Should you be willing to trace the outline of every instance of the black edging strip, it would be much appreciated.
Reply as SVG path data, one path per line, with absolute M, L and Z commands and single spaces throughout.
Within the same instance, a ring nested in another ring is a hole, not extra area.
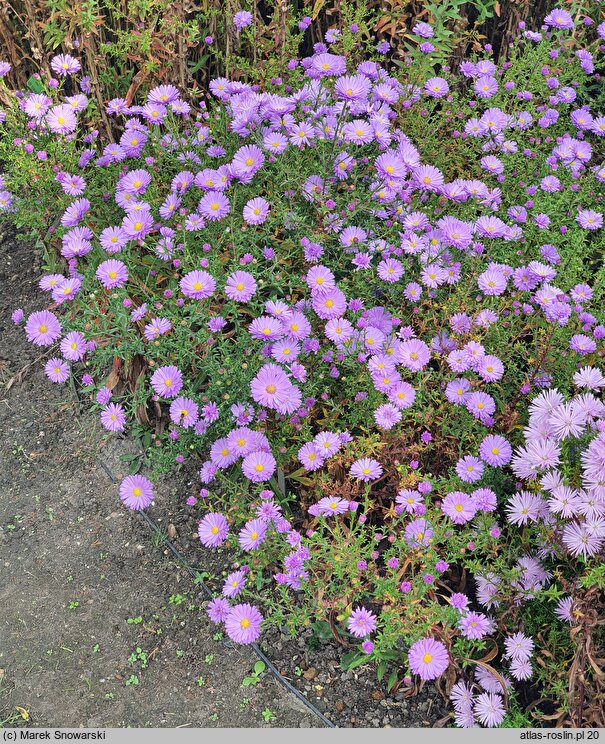
M 338 728 L 335 724 L 329 719 L 280 673 L 256 643 L 248 645 L 265 665 L 276 680 L 289 692 L 294 696 L 329 728 Z M 202 589 L 208 598 L 212 599 L 214 595 L 210 589 L 199 577 L 199 572 L 192 568 L 184 557 L 169 539 L 165 536 L 157 525 L 144 510 L 139 510 L 138 514 L 151 530 L 162 538 L 162 542 L 170 552 L 175 560 L 179 562 Z M 98 457 L 98 463 L 113 483 L 117 484 L 118 480 L 104 462 Z

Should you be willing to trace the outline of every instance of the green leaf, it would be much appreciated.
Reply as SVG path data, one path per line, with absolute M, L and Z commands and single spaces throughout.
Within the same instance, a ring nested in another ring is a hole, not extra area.
M 265 671 L 266 666 L 264 662 L 260 660 L 255 663 L 254 668 L 254 673 L 257 675 L 263 674 L 261 673 Z
M 32 75 L 27 81 L 26 86 L 32 91 L 37 94 L 40 94 L 44 92 L 44 87 L 41 81 Z
M 379 665 L 377 669 L 377 678 L 379 682 L 381 682 L 383 678 L 387 668 L 388 663 L 386 660 L 382 660 Z
M 360 666 L 368 660 L 367 655 L 358 651 L 353 651 L 344 655 L 341 661 L 341 666 L 345 671 L 349 671 L 356 668 Z
M 388 680 L 387 685 L 387 691 L 389 692 L 392 690 L 398 679 L 398 673 L 396 668 L 391 674 Z

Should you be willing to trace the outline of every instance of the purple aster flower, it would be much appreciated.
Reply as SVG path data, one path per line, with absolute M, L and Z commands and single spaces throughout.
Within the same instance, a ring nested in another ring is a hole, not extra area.
M 70 361 L 78 361 L 83 358 L 86 352 L 86 342 L 83 334 L 77 331 L 71 331 L 61 340 L 60 347 L 61 352 L 65 358 Z
M 227 576 L 222 589 L 222 595 L 228 598 L 232 598 L 241 593 L 247 582 L 247 571 L 242 569 L 231 573 Z
M 531 521 L 537 521 L 541 512 L 542 500 L 538 495 L 525 491 L 520 491 L 510 498 L 506 508 L 508 521 L 513 524 L 522 525 L 526 524 Z
M 383 474 L 383 469 L 379 462 L 371 458 L 363 458 L 353 463 L 350 469 L 351 476 L 362 481 L 369 481 L 378 479 Z
M 574 383 L 577 387 L 584 388 L 591 390 L 597 390 L 605 386 L 605 378 L 599 369 L 589 366 L 585 366 L 574 374 Z
M 189 428 L 196 425 L 199 415 L 198 405 L 192 399 L 181 396 L 175 399 L 170 406 L 170 415 L 171 419 L 174 423 L 179 424 L 185 428 Z
M 574 25 L 573 19 L 569 12 L 563 9 L 558 8 L 550 12 L 544 19 L 544 24 L 547 26 L 558 29 L 567 29 L 565 30 L 573 29 Z
M 579 210 L 577 217 L 577 223 L 583 228 L 589 230 L 599 230 L 603 225 L 603 214 L 592 210 Z
M 99 241 L 102 248 L 109 253 L 118 253 L 128 243 L 129 237 L 121 227 L 117 226 L 111 226 L 104 229 L 99 236 Z
M 513 659 L 509 667 L 509 670 L 512 676 L 517 680 L 525 680 L 530 679 L 533 674 L 533 670 L 530 662 L 526 659 Z
M 446 96 L 449 92 L 449 85 L 446 80 L 440 77 L 432 77 L 427 80 L 424 85 L 424 89 L 427 94 L 432 97 L 438 98 Z
M 464 404 L 470 388 L 470 382 L 465 378 L 458 378 L 448 383 L 446 387 L 445 394 L 448 401 L 452 403 L 457 403 Z
M 370 89 L 370 81 L 365 77 L 361 75 L 346 75 L 337 79 L 334 86 L 334 92 L 337 97 L 346 101 L 361 101 L 367 99 Z
M 225 629 L 230 639 L 239 644 L 249 644 L 254 642 L 259 638 L 263 616 L 257 608 L 247 603 L 236 605 L 230 609 L 225 620 Z
M 25 327 L 25 331 L 27 340 L 38 346 L 49 346 L 61 336 L 61 324 L 55 315 L 49 311 L 44 310 L 32 313 L 28 318 Z
M 16 325 L 20 324 L 22 321 L 24 317 L 24 312 L 22 308 L 17 308 L 12 312 L 11 317 L 11 321 Z
M 450 663 L 447 649 L 443 643 L 434 639 L 426 638 L 415 642 L 410 648 L 408 654 L 408 661 L 412 672 L 419 675 L 422 680 L 430 680 L 435 679 L 445 672 Z
M 575 334 L 570 340 L 569 347 L 578 354 L 585 355 L 596 351 L 596 342 L 589 337 L 583 334 Z
M 317 514 L 326 516 L 342 514 L 349 511 L 349 501 L 346 500 L 339 497 L 324 497 L 315 505 Z
M 351 613 L 347 621 L 347 626 L 350 633 L 356 637 L 363 638 L 369 635 L 376 629 L 377 616 L 363 607 L 356 607 Z
M 447 494 L 442 503 L 442 510 L 445 515 L 449 516 L 452 521 L 456 524 L 463 524 L 469 521 L 474 517 L 477 510 L 476 504 L 469 495 L 459 491 L 455 491 Z
M 475 80 L 473 87 L 476 94 L 479 98 L 487 99 L 492 97 L 498 92 L 498 82 L 492 75 L 482 75 Z
M 121 288 L 128 279 L 128 272 L 124 263 L 115 259 L 109 259 L 100 263 L 96 271 L 95 275 L 106 289 Z
M 346 61 L 344 57 L 325 52 L 322 52 L 315 55 L 311 58 L 311 65 L 307 70 L 307 74 L 314 78 L 319 77 L 323 77 L 338 76 L 346 73 Z
M 175 366 L 170 365 L 159 367 L 153 374 L 151 380 L 151 385 L 156 393 L 161 397 L 166 398 L 173 398 L 177 396 L 182 387 L 183 381 L 182 375 L 179 369 Z
M 77 73 L 81 68 L 80 62 L 73 57 L 67 54 L 61 54 L 53 57 L 50 62 L 51 69 L 59 76 L 68 76 Z
M 517 632 L 506 638 L 504 642 L 506 650 L 505 657 L 515 660 L 528 660 L 532 655 L 534 647 L 534 642 L 531 637 L 527 636 L 521 632 Z
M 119 404 L 111 403 L 102 410 L 100 418 L 101 423 L 106 430 L 113 432 L 123 431 L 126 419 L 123 407 Z
M 168 319 L 155 317 L 149 324 L 145 325 L 144 332 L 144 338 L 149 341 L 153 340 L 166 333 L 172 328 L 172 324 Z
M 554 611 L 555 615 L 560 619 L 571 624 L 575 621 L 576 617 L 574 613 L 574 601 L 572 597 L 564 597 L 558 601 L 557 605 Z
M 361 119 L 356 119 L 343 125 L 342 133 L 346 142 L 348 142 L 359 145 L 364 145 L 373 141 L 374 137 L 374 131 L 369 123 Z
M 106 387 L 101 387 L 96 396 L 96 401 L 99 405 L 104 406 L 111 400 L 112 396 L 112 391 Z
M 275 459 L 271 453 L 260 450 L 251 453 L 246 456 L 242 463 L 242 470 L 244 475 L 252 482 L 261 482 L 269 480 L 274 474 L 276 467 L 276 463 Z
M 500 467 L 509 463 L 512 457 L 512 448 L 506 439 L 498 435 L 488 435 L 481 443 L 479 450 L 480 457 L 488 464 L 496 467 Z
M 430 351 L 428 346 L 422 341 L 418 339 L 412 339 L 399 343 L 397 350 L 397 362 L 414 372 L 419 371 L 425 367 L 430 360 Z
M 413 33 L 426 39 L 434 37 L 434 30 L 431 25 L 425 22 L 417 22 L 412 29 L 412 33 Z
M 230 609 L 229 601 L 221 597 L 217 597 L 209 602 L 207 609 L 208 616 L 212 622 L 217 623 L 224 622 Z
M 425 547 L 429 545 L 432 540 L 433 530 L 428 522 L 423 519 L 416 519 L 409 523 L 405 529 L 405 538 L 410 546 L 416 548 L 421 546 Z
M 131 475 L 123 479 L 119 488 L 119 497 L 126 507 L 135 510 L 139 510 L 147 508 L 153 501 L 154 497 L 152 481 L 143 476 L 139 475 Z
M 468 595 L 459 592 L 451 594 L 450 601 L 451 606 L 461 611 L 465 611 L 467 609 L 469 600 L 467 596 Z
M 236 13 L 233 18 L 233 22 L 238 31 L 246 27 L 251 25 L 253 20 L 252 14 L 248 11 L 243 10 Z
M 288 414 L 292 413 L 299 407 L 301 400 L 300 390 L 292 384 L 283 370 L 276 364 L 270 363 L 263 366 L 251 382 L 250 388 L 253 399 L 259 404 Z
M 190 298 L 200 300 L 209 298 L 214 293 L 216 286 L 215 280 L 212 275 L 205 271 L 199 270 L 195 270 L 186 274 L 181 280 L 179 285 L 184 295 Z
M 495 693 L 486 692 L 480 694 L 475 698 L 474 707 L 474 713 L 478 720 L 486 727 L 496 727 L 501 723 L 505 715 L 505 710 L 502 697 Z
M 256 198 L 249 200 L 243 208 L 243 217 L 247 224 L 252 225 L 258 225 L 264 223 L 269 213 L 269 204 L 263 197 L 256 197 Z
M 13 201 L 13 197 L 11 193 L 5 190 L 0 190 L 0 212 L 9 210 Z
M 502 294 L 506 289 L 507 285 L 507 281 L 501 270 L 495 267 L 488 269 L 478 277 L 478 287 L 488 296 L 497 296 Z
M 54 356 L 46 362 L 45 371 L 46 376 L 53 382 L 61 384 L 65 382 L 68 378 L 70 369 L 68 364 L 63 360 Z
M 494 413 L 495 409 L 495 402 L 488 394 L 480 392 L 472 392 L 474 393 L 469 393 L 464 402 L 465 406 L 470 413 L 478 419 L 483 421 L 487 417 Z
M 217 547 L 223 543 L 229 531 L 227 520 L 221 513 L 211 512 L 206 515 L 199 523 L 198 528 L 198 535 L 201 542 L 205 547 Z
M 323 454 L 312 441 L 303 445 L 298 451 L 298 457 L 304 468 L 308 471 L 314 471 L 322 467 L 324 463 L 324 458 Z
M 200 200 L 198 206 L 198 210 L 201 215 L 207 219 L 214 221 L 223 219 L 230 211 L 230 203 L 228 198 L 220 191 L 208 191 Z
M 401 420 L 402 416 L 401 412 L 392 404 L 385 404 L 374 410 L 374 418 L 377 426 L 382 429 L 386 430 L 390 429 L 394 426 Z
M 265 157 L 261 149 L 255 145 L 245 145 L 238 150 L 233 156 L 232 165 L 233 172 L 241 182 L 248 183 L 254 175 L 262 166 L 265 160 Z
M 387 392 L 388 398 L 395 407 L 402 410 L 406 409 L 412 406 L 415 400 L 416 393 L 414 389 L 409 383 L 402 381 L 397 381 L 390 386 Z
M 474 367 L 478 374 L 487 382 L 493 382 L 501 379 L 504 373 L 504 366 L 500 359 L 493 355 L 483 355 Z
M 125 235 L 131 240 L 139 240 L 144 238 L 153 229 L 154 221 L 152 216 L 147 210 L 141 211 L 134 211 L 124 217 L 121 227 Z
M 236 271 L 228 277 L 225 287 L 225 293 L 229 299 L 239 302 L 247 302 L 253 297 L 256 292 L 257 286 L 256 282 L 253 276 L 247 272 L 241 271 Z
M 493 623 L 485 614 L 469 611 L 460 618 L 458 626 L 463 636 L 469 639 L 482 639 L 489 632 L 493 629 Z
M 67 104 L 53 106 L 47 113 L 45 119 L 47 126 L 52 132 L 60 134 L 69 134 L 75 131 L 77 124 L 77 119 L 72 107 Z
M 481 479 L 484 467 L 482 461 L 473 456 L 466 456 L 457 461 L 456 467 L 456 472 L 459 478 L 464 482 L 471 483 Z

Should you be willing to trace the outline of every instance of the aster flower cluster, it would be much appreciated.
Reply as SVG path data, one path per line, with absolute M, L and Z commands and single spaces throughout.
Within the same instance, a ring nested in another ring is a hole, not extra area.
M 454 708 L 456 725 L 462 728 L 473 728 L 480 724 L 487 728 L 498 727 L 502 722 L 506 713 L 503 684 L 508 686 L 508 680 L 484 667 L 477 667 L 475 679 L 471 684 L 459 680 L 452 688 L 450 695 Z
M 26 165 L 0 177 L 0 212 L 34 221 L 52 215 L 42 226 L 56 262 L 39 283 L 47 308 L 27 315 L 19 308 L 12 315 L 32 344 L 49 351 L 44 372 L 56 384 L 75 376 L 110 433 L 158 421 L 150 450 L 159 472 L 194 458 L 199 471 L 199 542 L 208 549 L 231 548 L 242 557 L 207 610 L 236 643 L 256 641 L 264 617 L 250 588 L 268 581 L 286 606 L 312 604 L 292 614 L 292 624 L 333 604 L 364 656 L 385 658 L 406 641 L 408 670 L 423 680 L 437 679 L 452 663 L 452 637 L 474 649 L 497 634 L 496 619 L 505 605 L 519 610 L 540 597 L 553 580 L 555 561 L 598 560 L 604 547 L 604 376 L 599 366 L 605 335 L 601 261 L 605 172 L 600 147 L 605 119 L 588 97 L 605 38 L 603 27 L 576 29 L 569 12 L 555 8 L 540 31 L 522 33 L 511 61 L 492 60 L 490 50 L 462 61 L 459 72 L 429 65 L 435 32 L 428 22 L 414 25 L 421 62 L 409 57 L 410 75 L 367 59 L 351 69 L 334 28 L 309 57 L 290 62 L 287 79 L 266 88 L 218 77 L 210 82 L 210 95 L 194 108 L 174 85 L 158 85 L 138 105 L 115 97 L 105 107 L 120 134 L 112 143 L 85 129 L 89 109 L 86 91 L 74 92 L 80 61 L 59 54 L 50 65 L 60 84 L 15 94 L 13 117 L 21 129 L 2 132 L 0 146 Z M 464 686 L 453 698 L 459 725 L 498 726 L 505 714 L 501 684 L 478 671 L 479 692 Z M 516 682 L 531 678 L 531 639 L 511 630 L 503 663 Z M 142 476 L 127 476 L 118 492 L 126 507 L 140 510 L 153 505 L 153 483 Z M 471 569 L 475 597 L 448 590 L 447 603 L 436 599 L 457 570 Z M 527 53 L 545 61 L 530 81 L 516 72 L 515 61 Z M 255 19 L 244 9 L 231 19 L 241 39 Z M 557 607 L 557 616 L 572 623 L 577 609 L 571 596 Z M 45 186 L 28 197 L 23 170 Z M 343 598 L 345 585 L 365 594 Z
M 584 559 L 602 554 L 605 543 L 605 405 L 599 394 L 604 382 L 602 373 L 597 367 L 587 366 L 578 371 L 574 377 L 576 387 L 590 392 L 578 392 L 568 401 L 555 387 L 541 393 L 531 402 L 529 422 L 524 432 L 525 443 L 514 454 L 511 465 L 514 473 L 528 485 L 510 498 L 507 507 L 507 520 L 516 525 L 537 525 L 551 533 L 551 543 L 543 545 L 542 550 L 548 553 L 558 548 L 560 552 Z M 556 537 L 556 544 L 552 543 L 552 534 Z

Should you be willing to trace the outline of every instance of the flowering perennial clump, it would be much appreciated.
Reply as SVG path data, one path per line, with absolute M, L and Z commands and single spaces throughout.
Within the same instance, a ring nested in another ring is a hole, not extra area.
M 555 8 L 540 31 L 521 31 L 510 60 L 494 60 L 490 48 L 463 61 L 456 73 L 431 61 L 433 26 L 423 22 L 411 29 L 419 46 L 396 71 L 370 58 L 354 65 L 340 50 L 337 30 L 266 89 L 222 77 L 210 82 L 210 96 L 192 107 L 175 86 L 159 85 L 138 105 L 114 98 L 105 107 L 120 135 L 110 144 L 87 124 L 95 104 L 75 82 L 82 63 L 69 55 L 57 55 L 50 65 L 56 77 L 38 91 L 17 91 L 3 119 L 0 150 L 11 165 L 0 179 L 0 212 L 36 229 L 38 213 L 56 218 L 47 240 L 54 254 L 40 283 L 48 309 L 12 315 L 32 343 L 49 349 L 45 372 L 57 384 L 73 375 L 109 432 L 142 431 L 155 417 L 157 434 L 148 441 L 155 473 L 194 463 L 202 486 L 186 503 L 199 511 L 199 541 L 206 548 L 228 547 L 240 556 L 207 611 L 238 644 L 257 641 L 263 622 L 283 622 L 294 632 L 335 616 L 359 651 L 355 663 L 372 658 L 428 681 L 447 673 L 457 725 L 500 726 L 520 683 L 530 680 L 547 688 L 551 681 L 536 664 L 538 616 L 572 629 L 594 616 L 598 595 L 580 591 L 601 584 L 605 533 L 605 446 L 603 270 L 603 96 L 594 94 L 605 47 L 605 26 Z M 131 509 L 146 509 L 156 497 L 151 479 L 131 474 L 119 486 L 120 499 Z M 255 21 L 249 11 L 232 18 L 237 34 Z M 488 663 L 481 660 L 488 642 L 496 648 Z M 271 585 L 265 598 L 253 588 Z

